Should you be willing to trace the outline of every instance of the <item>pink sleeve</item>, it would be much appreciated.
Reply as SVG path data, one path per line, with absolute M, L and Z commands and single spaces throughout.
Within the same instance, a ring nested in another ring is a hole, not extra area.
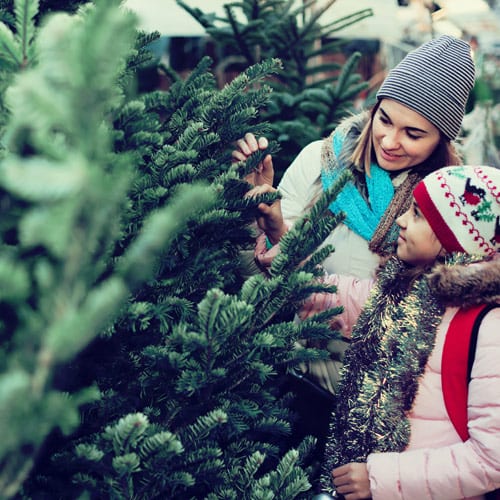
M 307 299 L 299 313 L 299 317 L 303 320 L 316 314 L 334 307 L 342 306 L 344 309 L 342 313 L 334 318 L 333 327 L 340 330 L 345 337 L 350 337 L 352 329 L 360 314 L 374 284 L 374 279 L 361 279 L 350 276 L 332 274 L 327 276 L 322 280 L 325 284 L 337 286 L 337 293 L 314 293 Z

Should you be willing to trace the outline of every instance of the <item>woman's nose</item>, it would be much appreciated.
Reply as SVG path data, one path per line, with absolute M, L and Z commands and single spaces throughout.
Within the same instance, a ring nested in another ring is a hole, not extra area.
M 399 139 L 397 131 L 391 131 L 387 133 L 386 133 L 382 140 L 382 144 L 383 148 L 388 150 L 392 149 L 396 149 L 399 148 Z

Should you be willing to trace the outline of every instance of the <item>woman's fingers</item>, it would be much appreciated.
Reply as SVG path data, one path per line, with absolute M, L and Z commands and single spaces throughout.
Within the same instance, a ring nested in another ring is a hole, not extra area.
M 259 173 L 258 184 L 267 184 L 272 186 L 274 182 L 274 169 L 273 165 L 272 156 L 268 154 L 260 165 L 261 167 L 258 173 Z
M 250 152 L 254 152 L 258 150 L 259 146 L 258 147 L 258 142 L 254 134 L 250 133 L 246 133 L 244 137 L 244 145 L 248 147 L 250 151 Z
M 246 155 L 239 150 L 233 150 L 231 154 L 233 159 L 236 161 L 244 161 L 246 160 L 248 155 Z
M 252 133 L 248 133 L 242 138 L 235 142 L 236 149 L 232 151 L 231 155 L 234 162 L 245 162 L 251 155 L 259 150 L 264 150 L 268 148 L 269 144 L 266 137 L 260 137 L 258 140 Z M 244 179 L 250 184 L 258 186 L 258 185 L 265 184 L 273 185 L 274 179 L 274 169 L 271 155 L 267 154 L 263 159 Z
M 244 137 L 236 141 L 236 149 L 232 152 L 232 156 L 238 161 L 242 161 L 252 154 L 259 150 L 264 150 L 268 147 L 269 143 L 266 137 L 261 137 L 257 140 L 253 133 L 247 133 Z
M 258 150 L 258 149 L 262 150 L 268 148 L 268 141 L 266 137 L 260 137 L 257 139 L 254 134 L 250 133 L 246 133 L 241 144 L 244 148 L 246 146 L 252 153 Z M 242 140 L 240 139 L 238 143 Z
M 234 152 L 238 152 L 244 156 L 244 159 L 250 155 L 255 152 L 259 149 L 259 145 L 257 140 L 253 134 L 247 133 L 244 137 L 236 141 L 236 146 L 238 150 Z
M 269 145 L 268 141 L 266 137 L 260 137 L 258 140 L 258 149 L 263 150 L 267 149 Z
M 257 196 L 265 193 L 278 191 L 277 190 L 277 189 L 268 184 L 264 184 L 256 186 L 245 193 L 245 198 L 249 198 Z

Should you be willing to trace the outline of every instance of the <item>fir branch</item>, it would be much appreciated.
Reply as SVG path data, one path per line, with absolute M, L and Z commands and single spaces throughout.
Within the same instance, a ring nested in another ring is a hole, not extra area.
M 352 72 L 354 68 L 358 63 L 361 57 L 361 53 L 355 51 L 348 59 L 341 69 L 338 79 L 336 84 L 334 93 L 335 97 L 342 97 L 346 91 L 350 91 L 349 86 L 349 79 L 352 78 Z
M 323 28 L 326 36 L 330 36 L 339 31 L 356 23 L 374 15 L 373 9 L 369 8 L 367 9 L 363 9 L 343 17 L 335 20 L 330 23 L 326 24 Z
M 24 68 L 31 59 L 31 55 L 29 49 L 32 45 L 32 42 L 35 35 L 35 18 L 39 11 L 39 0 L 14 0 L 14 9 L 16 21 L 16 28 L 17 36 L 20 40 L 20 44 L 22 56 L 22 62 L 21 66 Z
M 14 68 L 21 67 L 23 60 L 22 52 L 12 32 L 5 24 L 1 23 L 0 26 L 0 59 L 5 64 Z
M 328 209 L 328 205 L 334 200 L 345 184 L 353 178 L 348 171 L 342 173 L 330 189 L 324 192 L 308 214 L 306 214 L 296 222 L 292 228 L 282 238 L 280 244 L 281 252 L 274 260 L 270 271 L 273 276 L 277 275 L 289 274 L 291 270 L 307 259 L 332 230 L 342 219 L 342 215 L 338 216 L 334 216 L 330 213 L 325 217 Z

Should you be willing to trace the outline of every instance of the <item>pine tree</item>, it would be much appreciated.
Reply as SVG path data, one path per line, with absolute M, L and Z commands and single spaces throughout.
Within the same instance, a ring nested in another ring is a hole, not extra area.
M 7 437 L 1 449 L 0 494 L 28 498 L 74 498 L 87 494 L 94 498 L 299 498 L 308 492 L 313 469 L 306 459 L 315 446 L 312 437 L 290 446 L 292 395 L 281 391 L 280 377 L 303 361 L 326 356 L 322 351 L 295 348 L 297 339 L 332 337 L 324 321 L 338 312 L 334 310 L 299 325 L 291 321 L 297 305 L 312 292 L 325 289 L 315 281 L 319 264 L 332 249 L 313 250 L 340 219 L 323 216 L 339 185 L 322 198 L 310 216 L 288 233 L 269 277 L 247 271 L 241 250 L 252 247 L 255 234 L 252 224 L 256 204 L 273 198 L 244 199 L 248 186 L 242 179 L 252 165 L 231 164 L 231 143 L 245 131 L 270 100 L 269 78 L 281 69 L 280 61 L 270 59 L 249 67 L 224 88 L 219 90 L 206 57 L 185 81 L 170 72 L 172 84 L 168 92 L 134 93 L 134 75 L 148 57 L 144 48 L 155 36 L 136 32 L 133 18 L 110 0 L 87 5 L 75 15 L 56 13 L 44 20 L 35 34 L 36 0 L 18 2 L 19 15 L 32 21 L 18 29 L 16 36 L 27 41 L 33 57 L 22 66 L 10 65 L 11 79 L 2 98 L 8 112 L 2 136 L 5 149 L 0 165 L 1 196 L 5 214 L 0 224 L 3 251 L 0 266 L 2 321 L 2 429 Z M 14 45 L 13 38 L 4 27 L 0 35 Z
M 226 16 L 222 18 L 190 6 L 188 1 L 177 0 L 178 4 L 194 17 L 206 30 L 207 34 L 214 40 L 221 56 L 219 67 L 223 69 L 231 65 L 242 69 L 267 59 L 276 58 L 282 61 L 283 67 L 269 83 L 274 90 L 268 105 L 258 116 L 269 125 L 267 137 L 279 144 L 280 152 L 274 159 L 277 181 L 301 149 L 312 141 L 326 137 L 352 109 L 354 99 L 368 86 L 355 71 L 361 55 L 355 51 L 343 65 L 333 60 L 332 55 L 340 54 L 345 41 L 335 37 L 338 31 L 374 14 L 371 9 L 355 10 L 351 14 L 324 25 L 319 24 L 326 11 L 335 11 L 335 0 L 326 0 L 318 8 L 315 0 L 304 1 L 299 7 L 294 0 L 244 0 L 223 5 Z M 250 131 L 260 134 L 262 129 L 254 125 Z
M 0 22 L 9 29 L 3 33 L 2 40 L 3 45 L 0 51 L 0 96 L 4 95 L 5 90 L 10 83 L 10 79 L 16 70 L 20 69 L 33 60 L 33 54 L 29 53 L 32 48 L 31 42 L 35 32 L 36 27 L 46 13 L 60 11 L 75 12 L 80 5 L 86 3 L 87 0 L 40 0 L 36 2 L 16 2 L 12 0 L 0 0 Z M 8 114 L 0 99 L 0 132 Z M 26 17 L 22 17 L 22 13 L 27 12 L 27 8 L 31 10 Z
M 123 96 L 115 81 L 134 30 L 131 19 L 114 15 L 109 9 L 101 9 L 102 23 L 108 22 L 114 42 L 104 58 L 98 45 L 93 51 L 76 53 L 70 49 L 81 49 L 88 41 L 70 17 L 60 13 L 39 33 L 37 47 L 33 44 L 38 3 L 17 1 L 16 6 L 16 36 L 6 29 L 1 30 L 2 59 L 6 80 L 12 81 L 3 95 L 7 117 L 2 141 L 5 146 L 0 167 L 0 195 L 2 204 L 0 269 L 1 309 L 0 331 L 2 335 L 0 389 L 2 404 L 1 430 L 4 436 L 0 450 L 0 493 L 3 498 L 14 495 L 31 470 L 34 460 L 44 441 L 56 426 L 68 434 L 79 425 L 79 406 L 97 397 L 96 390 L 88 386 L 69 395 L 54 387 L 53 380 L 57 367 L 71 359 L 118 316 L 131 293 L 140 282 L 153 274 L 153 262 L 143 257 L 158 255 L 182 228 L 190 213 L 213 202 L 211 193 L 201 186 L 180 192 L 174 203 L 146 219 L 142 229 L 116 265 L 110 258 L 114 247 L 122 238 L 122 224 L 133 174 L 132 157 L 114 152 L 112 128 L 106 119 L 110 104 L 121 101 Z M 100 77 L 90 79 L 98 70 Z M 69 43 L 59 46 L 62 38 Z M 81 57 L 80 66 L 73 63 Z

